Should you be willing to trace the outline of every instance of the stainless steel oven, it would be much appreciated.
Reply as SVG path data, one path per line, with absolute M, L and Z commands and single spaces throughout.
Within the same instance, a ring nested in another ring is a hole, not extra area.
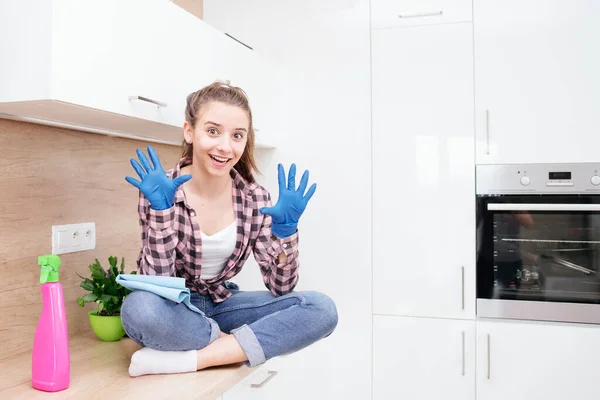
M 476 171 L 477 249 L 476 272 L 477 316 L 487 317 L 591 323 L 600 323 L 600 163 L 571 164 L 477 165 Z

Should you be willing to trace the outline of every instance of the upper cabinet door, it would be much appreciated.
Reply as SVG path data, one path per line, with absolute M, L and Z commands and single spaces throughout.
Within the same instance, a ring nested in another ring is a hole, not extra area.
M 472 21 L 472 0 L 371 0 L 371 25 L 372 29 L 380 29 L 424 25 Z
M 180 145 L 183 138 L 182 127 L 185 120 L 186 99 L 189 94 L 217 80 L 229 80 L 247 91 L 261 128 L 260 145 L 267 146 L 273 127 L 265 122 L 268 104 L 276 101 L 270 88 L 265 84 L 272 76 L 268 63 L 251 50 L 169 1 L 163 0 L 89 0 L 84 2 L 75 0 L 29 0 L 22 2 L 12 2 L 5 12 L 0 12 L 0 33 L 15 40 L 0 42 L 0 52 L 12 61 L 0 65 L 0 112 L 22 118 L 32 118 L 42 123 L 61 123 L 85 130 L 99 131 L 121 136 L 155 140 Z M 280 81 L 274 84 L 285 86 Z
M 167 98 L 159 98 L 156 93 L 150 90 L 153 85 L 160 77 L 155 72 L 151 49 L 155 39 L 152 23 L 156 16 L 155 7 L 166 8 L 172 5 L 150 0 L 144 8 L 143 1 L 137 0 L 122 2 L 114 0 L 81 2 L 70 0 L 53 0 L 52 29 L 49 33 L 52 37 L 52 99 L 119 114 L 156 121 L 161 121 L 161 115 L 172 106 Z M 130 100 L 134 96 L 139 96 L 148 100 Z
M 374 313 L 415 316 L 474 318 L 475 213 L 472 46 L 472 26 L 470 22 L 372 31 L 373 172 L 373 195 Z
M 551 0 L 542 2 L 534 0 L 474 0 L 474 26 L 477 156 L 477 163 L 589 162 L 597 161 L 600 154 L 600 119 L 597 112 L 600 101 L 600 62 L 598 37 L 600 37 L 600 2 L 593 0 L 575 0 L 571 1 Z

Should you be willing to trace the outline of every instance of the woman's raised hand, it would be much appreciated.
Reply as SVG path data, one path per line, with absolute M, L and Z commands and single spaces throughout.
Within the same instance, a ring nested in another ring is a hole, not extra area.
M 175 194 L 179 186 L 193 177 L 189 174 L 183 175 L 173 179 L 168 178 L 155 151 L 152 146 L 148 146 L 148 152 L 153 166 L 151 166 L 145 154 L 138 148 L 137 153 L 140 163 L 134 159 L 130 160 L 131 164 L 141 180 L 141 182 L 131 177 L 127 176 L 125 180 L 141 191 L 150 203 L 152 209 L 159 210 L 167 209 L 173 206 Z
M 309 170 L 305 171 L 296 190 L 295 185 L 296 165 L 292 164 L 290 167 L 286 185 L 285 171 L 282 165 L 278 163 L 279 197 L 277 203 L 272 207 L 264 207 L 260 209 L 261 213 L 272 216 L 272 233 L 279 238 L 284 238 L 293 235 L 297 230 L 297 224 L 309 201 L 315 192 L 316 188 L 316 184 L 312 184 L 310 188 L 306 191 L 309 175 Z

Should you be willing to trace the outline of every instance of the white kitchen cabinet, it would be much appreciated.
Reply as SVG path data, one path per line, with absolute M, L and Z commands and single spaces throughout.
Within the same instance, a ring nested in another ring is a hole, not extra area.
M 293 354 L 271 359 L 266 364 L 256 367 L 257 370 L 223 394 L 223 400 L 279 400 L 283 398 L 288 400 L 326 399 L 348 398 L 348 393 L 345 393 L 344 384 L 348 379 L 358 379 L 369 380 L 368 376 L 353 375 L 339 365 L 332 350 L 339 351 L 341 346 L 334 344 L 335 337 L 324 339 L 328 342 L 320 342 Z M 365 398 L 363 393 L 353 393 L 361 398 Z M 354 372 L 361 369 L 354 367 Z
M 381 29 L 446 23 L 467 22 L 472 21 L 472 0 L 371 0 L 371 29 Z
M 181 145 L 187 95 L 216 80 L 227 80 L 246 89 L 258 121 L 265 120 L 263 106 L 270 99 L 265 91 L 268 77 L 262 71 L 270 67 L 252 51 L 169 1 L 161 0 L 97 0 L 81 2 L 74 0 L 26 0 L 22 1 L 0 0 L 0 51 L 9 62 L 0 64 L 0 117 L 20 119 L 32 122 L 64 125 L 76 129 Z M 269 132 L 264 128 L 263 143 Z
M 402 399 L 425 400 L 475 400 L 475 321 L 405 317 L 375 315 L 373 323 L 373 400 Z
M 534 0 L 474 0 L 474 35 L 475 67 L 477 163 L 540 163 L 597 161 L 600 147 L 600 121 L 597 110 L 600 99 L 600 59 L 596 37 L 600 37 L 600 3 L 594 0 L 578 0 L 570 1 L 552 0 L 541 2 Z
M 282 368 L 285 363 L 285 357 L 276 357 L 261 365 L 255 367 L 251 374 L 231 388 L 226 391 L 222 396 L 221 400 L 264 399 L 264 394 L 269 392 L 270 386 L 277 386 L 277 382 L 271 382 L 274 380 L 281 377 Z
M 532 399 L 561 400 L 571 398 L 579 400 L 595 400 L 600 398 L 600 393 L 598 361 L 600 357 L 600 326 L 594 325 L 508 321 L 486 321 L 477 321 L 477 400 L 528 400 Z
M 459 318 L 475 318 L 475 221 L 472 34 L 472 23 L 458 23 L 372 31 L 373 190 L 373 288 L 374 314 Z

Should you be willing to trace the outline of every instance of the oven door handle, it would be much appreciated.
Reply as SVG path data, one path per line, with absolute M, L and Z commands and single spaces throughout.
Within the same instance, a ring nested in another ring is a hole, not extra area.
M 488 203 L 486 208 L 490 211 L 600 211 L 600 204 L 553 204 L 547 203 L 535 204 L 503 203 Z

